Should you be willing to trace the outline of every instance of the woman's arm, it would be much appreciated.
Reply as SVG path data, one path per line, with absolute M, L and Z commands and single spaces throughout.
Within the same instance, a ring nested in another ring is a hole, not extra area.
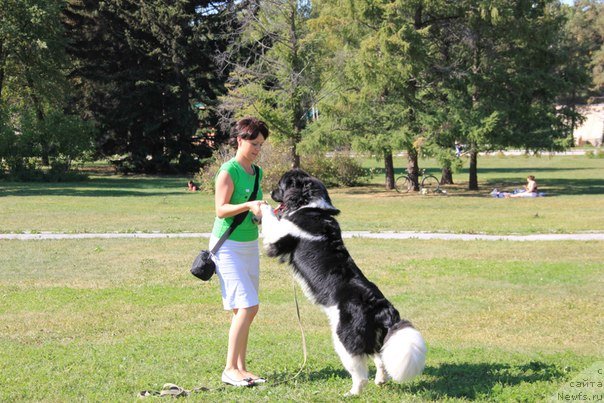
M 231 217 L 243 212 L 252 211 L 254 215 L 261 217 L 261 213 L 260 206 L 265 202 L 259 201 L 250 201 L 240 204 L 230 204 L 229 202 L 234 191 L 234 184 L 229 174 L 225 171 L 221 171 L 217 176 L 215 184 L 215 206 L 216 216 L 219 218 L 224 218 Z

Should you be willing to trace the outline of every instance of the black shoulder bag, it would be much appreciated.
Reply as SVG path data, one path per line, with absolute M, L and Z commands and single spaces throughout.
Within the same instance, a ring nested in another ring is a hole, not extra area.
M 215 271 L 216 267 L 212 257 L 233 232 L 237 226 L 243 222 L 247 216 L 249 212 L 245 211 L 235 216 L 232 223 L 214 246 L 211 251 L 207 250 L 202 250 L 195 259 L 190 270 L 193 275 L 204 281 L 207 281 L 211 278 Z M 256 200 L 259 184 L 259 170 L 257 166 L 252 165 L 256 176 L 253 190 L 248 200 L 248 201 Z

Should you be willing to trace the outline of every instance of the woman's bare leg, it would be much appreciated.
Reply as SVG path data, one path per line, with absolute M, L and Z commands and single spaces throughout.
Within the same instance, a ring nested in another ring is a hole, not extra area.
M 247 308 L 233 309 L 234 314 L 229 332 L 229 339 L 227 357 L 225 369 L 227 375 L 234 379 L 239 380 L 248 377 L 256 377 L 247 371 L 246 366 L 246 358 L 247 346 L 249 335 L 249 329 L 258 311 L 258 305 Z

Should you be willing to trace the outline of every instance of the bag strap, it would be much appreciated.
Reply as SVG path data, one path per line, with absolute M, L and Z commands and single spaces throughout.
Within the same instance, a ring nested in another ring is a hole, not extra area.
M 242 223 L 248 215 L 249 211 L 247 211 L 236 215 L 234 218 L 232 223 L 211 250 L 211 254 L 215 254 L 232 233 L 238 225 Z M 255 173 L 255 181 L 253 190 L 248 200 L 249 201 L 255 200 L 258 192 L 259 184 L 259 168 L 255 165 L 251 165 Z

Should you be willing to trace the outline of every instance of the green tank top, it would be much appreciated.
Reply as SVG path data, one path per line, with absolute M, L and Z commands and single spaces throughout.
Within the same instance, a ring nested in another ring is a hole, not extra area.
M 250 197 L 254 187 L 255 175 L 251 175 L 233 158 L 222 165 L 218 172 L 226 171 L 229 175 L 234 184 L 234 190 L 229 203 L 232 204 L 240 204 L 246 202 Z M 228 239 L 233 241 L 246 242 L 258 239 L 258 225 L 252 221 L 253 213 L 249 212 L 242 223 L 238 225 Z M 216 217 L 214 223 L 212 233 L 215 237 L 220 238 L 233 222 L 234 217 L 220 218 Z M 259 184 L 256 200 L 263 200 L 263 194 L 261 184 L 263 170 L 258 168 Z

